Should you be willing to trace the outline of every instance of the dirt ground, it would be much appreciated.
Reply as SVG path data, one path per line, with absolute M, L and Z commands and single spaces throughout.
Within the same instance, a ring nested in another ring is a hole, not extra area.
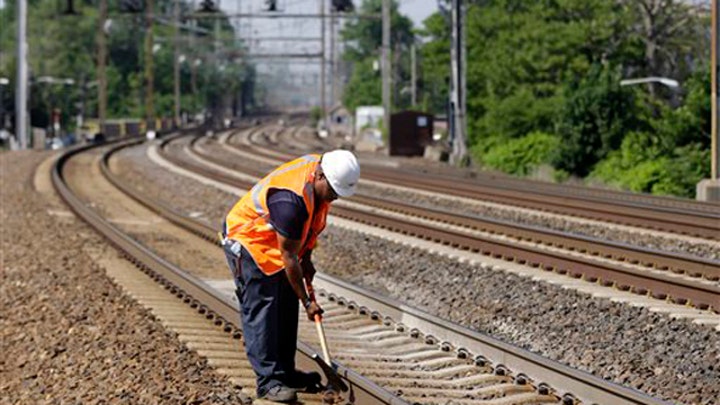
M 235 404 L 242 400 L 239 389 L 217 374 L 194 352 L 188 349 L 151 317 L 149 313 L 122 293 L 84 251 L 89 246 L 104 246 L 102 239 L 70 213 L 50 191 L 48 179 L 34 182 L 34 169 L 52 154 L 48 152 L 24 151 L 0 153 L 0 232 L 1 236 L 0 279 L 0 404 L 66 403 Z

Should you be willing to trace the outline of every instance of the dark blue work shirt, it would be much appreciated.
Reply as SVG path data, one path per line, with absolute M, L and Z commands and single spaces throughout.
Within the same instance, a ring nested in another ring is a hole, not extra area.
M 267 204 L 270 216 L 269 221 L 276 231 L 285 237 L 292 240 L 301 240 L 304 226 L 309 216 L 304 202 L 303 198 L 291 191 L 282 189 L 269 189 L 267 199 Z

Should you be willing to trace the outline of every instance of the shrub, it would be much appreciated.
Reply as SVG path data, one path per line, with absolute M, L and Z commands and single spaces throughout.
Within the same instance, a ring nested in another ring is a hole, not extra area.
M 696 185 L 701 179 L 709 176 L 708 163 L 711 153 L 700 144 L 689 145 L 675 149 L 671 155 L 662 155 L 658 153 L 643 153 L 638 144 L 632 145 L 633 141 L 628 141 L 628 137 L 620 150 L 614 152 L 605 160 L 598 164 L 588 179 L 599 179 L 606 183 L 622 189 L 638 192 L 648 192 L 660 195 L 673 195 L 693 198 Z
M 485 153 L 475 157 L 487 166 L 500 170 L 507 173 L 518 175 L 526 175 L 531 173 L 539 166 L 550 162 L 560 146 L 560 139 L 553 135 L 541 132 L 533 132 L 522 138 L 509 140 L 504 143 L 498 143 L 488 149 Z M 478 149 L 473 149 L 473 153 L 477 155 Z

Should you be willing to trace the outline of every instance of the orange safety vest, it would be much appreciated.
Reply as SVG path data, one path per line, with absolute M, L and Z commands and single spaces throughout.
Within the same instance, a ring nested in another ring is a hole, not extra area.
M 303 198 L 306 207 L 308 211 L 308 219 L 303 228 L 301 243 L 300 257 L 315 246 L 317 237 L 326 226 L 326 219 L 330 204 L 323 201 L 315 208 L 313 181 L 316 168 L 320 162 L 320 155 L 313 154 L 301 157 L 280 166 L 263 178 L 235 204 L 226 217 L 227 238 L 240 242 L 245 249 L 250 253 L 258 267 L 267 275 L 272 275 L 284 269 L 276 233 L 269 221 L 269 211 L 267 205 L 267 197 L 269 189 L 283 189 L 291 191 Z

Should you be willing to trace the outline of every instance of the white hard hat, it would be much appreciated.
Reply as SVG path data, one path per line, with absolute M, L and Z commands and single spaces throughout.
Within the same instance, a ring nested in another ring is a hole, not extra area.
M 321 167 L 324 174 L 333 190 L 341 197 L 347 197 L 351 196 L 355 193 L 357 184 L 360 176 L 360 166 L 355 156 L 350 152 L 346 150 L 336 150 L 322 154 Z

